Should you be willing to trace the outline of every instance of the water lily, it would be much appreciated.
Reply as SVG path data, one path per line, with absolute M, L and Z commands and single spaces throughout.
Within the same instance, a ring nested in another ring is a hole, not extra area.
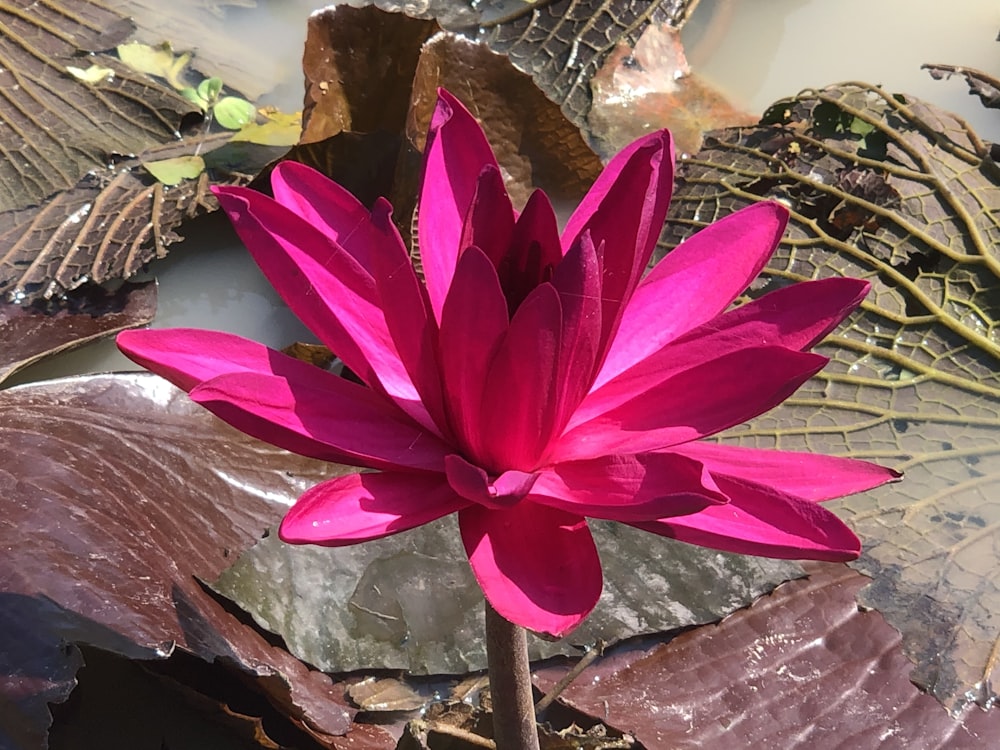
M 343 546 L 394 534 L 457 512 L 461 536 L 476 578 L 494 609 L 512 622 L 555 637 L 569 632 L 593 609 L 602 589 L 601 565 L 587 518 L 608 519 L 714 549 L 775 557 L 849 560 L 860 554 L 858 538 L 820 501 L 872 488 L 898 476 L 887 468 L 844 458 L 730 446 L 703 439 L 753 418 L 782 402 L 828 361 L 809 350 L 858 305 L 868 290 L 867 282 L 837 277 L 787 286 L 733 309 L 727 309 L 764 266 L 783 234 L 788 212 L 776 203 L 761 203 L 735 213 L 696 233 L 643 276 L 667 212 L 673 177 L 673 147 L 665 130 L 640 138 L 612 160 L 562 230 L 546 194 L 536 191 L 519 214 L 511 206 L 496 159 L 475 119 L 452 95 L 441 91 L 428 134 L 417 227 L 423 278 L 417 273 L 383 199 L 369 211 L 341 187 L 301 163 L 283 162 L 272 172 L 273 199 L 247 188 L 217 187 L 216 194 L 256 261 L 294 312 L 364 382 L 363 386 L 232 334 L 186 329 L 125 332 L 117 340 L 126 355 L 191 393 L 190 397 L 245 433 L 300 454 L 371 470 L 331 479 L 308 489 L 283 519 L 279 535 L 288 542 Z

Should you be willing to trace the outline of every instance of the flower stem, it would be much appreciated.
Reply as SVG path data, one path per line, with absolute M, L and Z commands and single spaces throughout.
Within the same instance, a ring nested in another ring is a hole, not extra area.
M 495 742 L 498 750 L 539 750 L 539 746 L 527 649 L 527 639 L 525 630 L 501 617 L 487 601 L 485 614 L 487 657 L 490 681 Z

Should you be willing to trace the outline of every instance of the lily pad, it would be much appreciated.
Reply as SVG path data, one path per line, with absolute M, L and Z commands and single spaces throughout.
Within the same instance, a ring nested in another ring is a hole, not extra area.
M 15 747 L 41 747 L 50 718 L 48 704 L 66 700 L 81 660 L 75 642 L 134 659 L 161 660 L 178 650 L 235 672 L 305 731 L 324 738 L 346 732 L 351 714 L 330 678 L 307 667 L 230 612 L 201 586 L 196 578 L 213 578 L 282 515 L 303 487 L 330 475 L 333 466 L 291 456 L 233 431 L 189 401 L 185 395 L 149 373 L 72 378 L 0 391 L 0 446 L 0 686 L 0 741 L 12 736 Z
M 900 635 L 876 612 L 859 612 L 854 597 L 868 580 L 842 565 L 808 563 L 809 579 L 791 582 L 718 624 L 694 629 L 667 643 L 624 650 L 589 665 L 560 698 L 571 707 L 630 734 L 648 748 L 754 747 L 871 749 L 886 748 L 961 749 L 993 747 L 1000 741 L 1000 713 L 969 705 L 960 716 L 950 716 L 933 698 L 921 692 L 906 678 L 910 665 L 900 649 Z M 567 667 L 550 667 L 534 671 L 535 684 L 546 691 L 565 673 Z
M 1000 175 L 987 148 L 962 120 L 911 97 L 892 95 L 872 85 L 847 84 L 805 93 L 772 106 L 759 127 L 716 131 L 699 154 L 681 164 L 665 243 L 669 247 L 700 226 L 755 200 L 776 199 L 791 207 L 792 220 L 787 237 L 763 276 L 761 291 L 802 279 L 841 275 L 870 279 L 874 289 L 861 309 L 818 349 L 833 362 L 782 406 L 732 434 L 741 444 L 843 454 L 880 462 L 905 471 L 904 481 L 832 505 L 861 536 L 865 551 L 857 567 L 875 579 L 860 601 L 881 611 L 904 636 L 904 649 L 917 666 L 912 678 L 956 710 L 968 701 L 991 705 L 997 696 L 993 673 L 1000 634 L 1000 506 L 996 462 L 1000 407 Z
M 151 322 L 156 311 L 156 285 L 152 281 L 140 284 L 125 284 L 113 293 L 98 287 L 81 289 L 51 305 L 20 306 L 16 304 L 0 302 L 0 383 L 14 373 L 47 356 L 77 347 L 128 328 L 137 327 Z

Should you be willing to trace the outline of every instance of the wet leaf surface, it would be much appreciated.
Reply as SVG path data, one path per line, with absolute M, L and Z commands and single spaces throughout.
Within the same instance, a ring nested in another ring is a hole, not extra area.
M 997 437 L 1000 426 L 1000 377 L 997 321 L 1000 317 L 1000 193 L 997 169 L 983 145 L 962 121 L 925 103 L 864 86 L 843 85 L 777 103 L 765 115 L 763 126 L 714 132 L 702 153 L 682 164 L 666 237 L 668 245 L 705 223 L 759 198 L 777 198 L 791 207 L 793 219 L 786 240 L 764 273 L 764 290 L 800 279 L 845 275 L 870 279 L 874 287 L 862 309 L 818 349 L 833 361 L 785 404 L 733 434 L 742 444 L 859 456 L 906 471 L 903 481 L 832 505 L 862 537 L 865 552 L 857 566 L 875 580 L 860 596 L 904 633 L 904 649 L 917 665 L 913 677 L 952 708 L 973 700 L 987 706 L 996 694 L 994 669 L 1000 634 L 1000 504 L 998 500 Z
M 0 302 L 0 383 L 15 372 L 47 356 L 71 349 L 129 328 L 142 326 L 151 322 L 156 310 L 156 285 L 152 281 L 140 284 L 125 284 L 113 293 L 98 287 L 84 288 L 50 305 L 23 306 Z
M 1000 742 L 1000 713 L 970 705 L 953 718 L 933 697 L 919 691 L 907 678 L 911 665 L 900 650 L 900 636 L 876 611 L 860 612 L 854 598 L 868 580 L 843 565 L 808 563 L 809 578 L 789 583 L 720 623 L 686 632 L 668 643 L 618 652 L 590 665 L 562 695 L 563 702 L 633 736 L 649 748 L 762 747 L 862 750 L 880 748 L 985 748 Z M 534 683 L 544 691 L 554 684 L 568 667 L 536 669 Z
M 293 654 L 325 671 L 338 672 L 369 668 L 404 669 L 417 674 L 460 673 L 485 668 L 485 647 L 482 640 L 482 597 L 469 568 L 453 517 L 408 532 L 357 546 L 337 548 L 286 545 L 272 535 L 248 551 L 211 586 L 252 614 L 263 628 L 279 634 Z M 604 566 L 606 590 L 596 610 L 568 639 L 554 642 L 533 638 L 529 647 L 533 659 L 576 652 L 574 644 L 588 644 L 600 637 L 606 641 L 718 619 L 783 581 L 796 576 L 800 568 L 793 563 L 727 555 L 654 537 L 622 525 L 593 523 Z
M 138 374 L 81 377 L 0 391 L 0 446 L 0 600 L 0 733 L 25 739 L 19 747 L 39 747 L 49 721 L 47 704 L 64 701 L 72 688 L 80 657 L 76 642 L 135 659 L 162 659 L 177 650 L 233 670 L 306 731 L 318 737 L 344 733 L 351 717 L 338 686 L 276 647 L 204 589 L 196 578 L 213 578 L 277 519 L 303 488 L 330 474 L 331 466 L 293 457 L 230 430 L 154 375 Z

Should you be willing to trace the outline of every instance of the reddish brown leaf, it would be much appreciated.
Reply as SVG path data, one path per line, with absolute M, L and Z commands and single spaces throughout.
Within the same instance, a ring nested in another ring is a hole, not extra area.
M 30 740 L 24 747 L 38 746 L 48 723 L 47 703 L 66 699 L 80 658 L 72 643 L 84 643 L 133 658 L 166 658 L 176 647 L 205 660 L 236 668 L 286 714 L 316 736 L 343 734 L 351 721 L 340 688 L 266 640 L 207 593 L 195 578 L 212 579 L 279 517 L 303 486 L 330 474 L 331 466 L 297 458 L 234 432 L 154 375 L 138 374 L 84 377 L 0 391 L 0 445 L 4 445 L 0 471 L 0 639 L 0 732 Z
M 122 330 L 147 324 L 152 321 L 156 308 L 156 284 L 150 282 L 139 284 L 125 284 L 112 294 L 97 286 L 81 289 L 51 305 L 22 307 L 13 303 L 0 302 L 0 383 L 15 372 L 49 355 L 68 350 L 100 338 L 112 335 Z
M 907 679 L 911 666 L 900 648 L 900 636 L 876 611 L 860 612 L 855 602 L 855 593 L 869 581 L 843 565 L 809 563 L 810 578 L 788 583 L 716 625 L 699 627 L 663 644 L 644 650 L 617 653 L 588 668 L 562 695 L 568 704 L 636 737 L 648 748 L 762 747 L 863 749 L 868 748 L 983 748 L 1000 743 L 1000 712 L 967 707 L 961 715 L 952 718 L 934 698 L 921 692 Z M 538 670 L 535 682 L 544 690 L 554 684 L 567 667 Z

